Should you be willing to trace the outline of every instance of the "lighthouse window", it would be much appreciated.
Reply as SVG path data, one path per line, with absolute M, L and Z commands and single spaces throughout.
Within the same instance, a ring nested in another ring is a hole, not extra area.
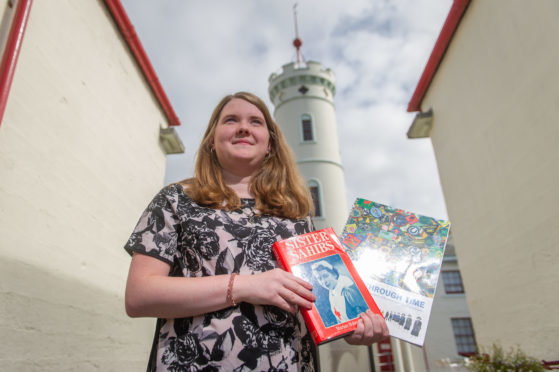
M 302 139 L 304 143 L 305 142 L 314 141 L 314 135 L 313 131 L 312 118 L 307 114 L 303 114 L 301 118 Z
M 314 181 L 310 181 L 309 184 L 310 191 L 314 206 L 315 213 L 315 217 L 321 217 L 323 216 L 322 212 L 321 203 L 320 192 L 320 188 L 318 182 Z

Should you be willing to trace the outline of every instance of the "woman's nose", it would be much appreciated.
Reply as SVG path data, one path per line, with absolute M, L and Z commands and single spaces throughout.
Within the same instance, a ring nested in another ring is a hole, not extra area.
M 240 134 L 248 134 L 249 130 L 249 126 L 247 122 L 243 120 L 242 121 L 241 120 L 237 129 L 237 132 Z

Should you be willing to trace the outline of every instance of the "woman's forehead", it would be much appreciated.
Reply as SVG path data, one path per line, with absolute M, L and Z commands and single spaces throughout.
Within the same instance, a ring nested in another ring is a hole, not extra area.
M 239 98 L 234 98 L 227 102 L 224 106 L 221 112 L 220 117 L 231 114 L 240 114 L 247 115 L 251 117 L 255 117 L 264 118 L 263 112 L 255 105 L 243 99 Z

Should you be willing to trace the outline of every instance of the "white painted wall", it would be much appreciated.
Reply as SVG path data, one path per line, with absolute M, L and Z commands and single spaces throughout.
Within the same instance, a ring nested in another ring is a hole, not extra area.
M 141 370 L 145 368 L 153 333 L 154 320 L 131 320 L 126 317 L 123 304 L 123 292 L 130 259 L 122 248 L 145 206 L 163 184 L 165 157 L 158 144 L 159 126 L 166 126 L 166 120 L 103 2 L 63 0 L 34 2 L 0 133 L 0 335 L 0 369 L 12 371 L 81 370 Z
M 538 358 L 556 360 L 559 347 L 559 321 L 555 315 L 559 306 L 557 266 L 559 262 L 559 193 L 559 149 L 559 127 L 557 123 L 559 111 L 559 73 L 558 22 L 559 2 L 552 0 L 533 2 L 511 0 L 506 2 L 488 1 L 472 1 L 463 18 L 422 104 L 423 112 L 433 107 L 434 119 L 431 136 L 450 218 L 478 344 L 487 347 L 497 340 L 506 348 L 516 344 L 529 354 Z

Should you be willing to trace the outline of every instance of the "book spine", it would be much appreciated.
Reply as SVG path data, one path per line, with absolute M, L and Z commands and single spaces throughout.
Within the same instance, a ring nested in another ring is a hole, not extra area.
M 286 261 L 284 258 L 283 254 L 281 254 L 281 242 L 277 242 L 272 245 L 272 251 L 277 261 L 280 268 L 286 271 L 291 272 L 292 272 L 291 267 Z

